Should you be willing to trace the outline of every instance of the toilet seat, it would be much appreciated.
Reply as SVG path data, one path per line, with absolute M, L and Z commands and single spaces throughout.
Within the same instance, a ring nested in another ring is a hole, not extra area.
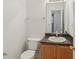
M 20 58 L 23 59 L 33 59 L 34 57 L 35 51 L 29 50 L 27 50 L 23 53 L 22 54 Z

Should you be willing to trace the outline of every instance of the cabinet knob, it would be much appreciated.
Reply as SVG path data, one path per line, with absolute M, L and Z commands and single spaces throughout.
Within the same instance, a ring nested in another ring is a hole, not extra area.
M 74 49 L 75 51 L 75 47 L 71 46 L 70 45 L 70 49 Z

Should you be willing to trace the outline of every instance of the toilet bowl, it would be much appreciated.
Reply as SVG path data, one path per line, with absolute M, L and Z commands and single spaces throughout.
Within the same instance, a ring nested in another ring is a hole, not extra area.
M 34 59 L 35 51 L 29 50 L 27 50 L 23 52 L 20 58 L 21 59 Z
M 38 38 L 28 38 L 26 42 L 27 46 L 26 44 L 27 50 L 22 53 L 20 57 L 20 59 L 34 59 L 35 51 L 36 51 L 39 44 L 39 41 L 42 39 Z

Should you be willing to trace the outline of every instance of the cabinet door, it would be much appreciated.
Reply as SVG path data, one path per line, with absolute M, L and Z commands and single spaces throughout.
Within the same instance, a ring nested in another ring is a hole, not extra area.
M 73 52 L 71 48 L 69 47 L 71 46 L 57 46 L 57 59 L 73 59 Z
M 55 59 L 55 54 L 56 46 L 47 44 L 42 44 L 41 47 L 41 58 L 39 59 Z

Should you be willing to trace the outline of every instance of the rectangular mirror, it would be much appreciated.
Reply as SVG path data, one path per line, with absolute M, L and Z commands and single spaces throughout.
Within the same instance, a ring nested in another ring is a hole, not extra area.
M 64 33 L 64 26 L 63 28 L 64 24 L 64 19 L 63 18 L 64 14 L 63 16 L 63 10 L 54 10 L 52 11 L 51 12 L 51 28 L 52 26 L 51 31 L 53 33 L 57 32 L 60 33 Z
M 62 4 L 47 4 L 46 13 L 46 21 L 47 19 L 46 25 L 47 23 L 46 28 L 46 32 L 49 33 L 56 33 L 56 32 L 60 33 L 64 33 L 64 10 L 63 6 L 65 5 Z M 58 8 L 57 9 L 57 7 L 58 7 Z

